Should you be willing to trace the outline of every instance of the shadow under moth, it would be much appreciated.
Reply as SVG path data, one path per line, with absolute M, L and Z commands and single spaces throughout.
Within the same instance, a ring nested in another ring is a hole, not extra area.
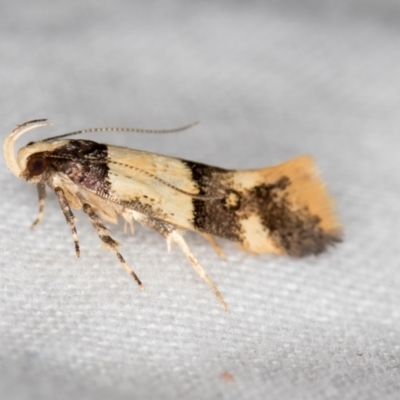
M 205 237 L 220 255 L 225 256 L 214 238 L 219 237 L 233 241 L 245 250 L 258 254 L 267 253 L 297 257 L 320 253 L 341 239 L 341 228 L 333 208 L 333 203 L 319 177 L 311 157 L 302 156 L 272 167 L 242 171 L 228 170 L 199 163 L 128 148 L 99 143 L 89 140 L 64 139 L 73 135 L 103 131 L 149 132 L 157 133 L 181 131 L 192 125 L 170 130 L 150 130 L 123 128 L 93 128 L 65 134 L 30 143 L 20 149 L 15 159 L 14 146 L 17 138 L 36 127 L 52 125 L 44 119 L 26 122 L 16 127 L 5 140 L 3 149 L 8 168 L 18 177 L 37 185 L 39 200 L 39 213 L 32 227 L 42 221 L 46 196 L 46 185 L 55 192 L 74 239 L 76 255 L 80 255 L 78 236 L 71 207 L 83 211 L 89 218 L 104 245 L 114 253 L 123 266 L 143 289 L 142 282 L 126 262 L 118 249 L 119 243 L 112 238 L 103 221 L 117 223 L 120 215 L 132 229 L 134 220 L 158 232 L 165 237 L 169 248 L 171 243 L 179 246 L 197 273 L 209 286 L 226 310 L 227 306 L 216 286 L 192 253 L 183 236 L 186 230 L 195 231 Z

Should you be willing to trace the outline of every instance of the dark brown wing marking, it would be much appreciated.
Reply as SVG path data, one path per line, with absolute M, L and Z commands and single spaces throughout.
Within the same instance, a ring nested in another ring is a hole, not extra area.
M 260 217 L 262 223 L 266 230 L 274 241 L 285 249 L 288 255 L 295 257 L 299 257 L 311 254 L 317 254 L 323 252 L 329 246 L 340 240 L 338 236 L 324 232 L 320 226 L 320 218 L 315 215 L 311 215 L 307 207 L 303 207 L 295 211 L 295 205 L 291 203 L 286 190 L 291 183 L 288 177 L 283 177 L 273 184 L 262 184 L 251 189 L 245 197 L 245 206 L 247 210 L 256 212 Z
M 50 162 L 53 168 L 59 172 L 65 173 L 73 182 L 90 190 L 95 192 L 100 191 L 107 194 L 111 186 L 108 178 L 109 168 L 107 163 L 108 159 L 108 151 L 106 145 L 91 141 L 85 140 L 70 140 L 67 145 L 59 147 L 50 153 L 46 154 L 46 157 Z
M 240 208 L 242 194 L 231 189 L 232 183 L 232 172 L 221 168 L 213 167 L 198 163 L 187 161 L 182 161 L 191 171 L 193 181 L 197 184 L 200 194 L 209 196 L 222 193 L 224 197 L 220 199 L 205 201 L 196 199 L 192 199 L 193 209 L 193 223 L 195 228 L 201 232 L 229 239 L 235 241 L 241 241 L 242 233 L 240 218 L 237 212 Z

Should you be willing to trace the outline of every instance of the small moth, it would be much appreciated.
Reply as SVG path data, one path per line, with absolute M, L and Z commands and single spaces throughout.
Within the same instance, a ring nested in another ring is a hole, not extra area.
M 123 266 L 143 289 L 142 282 L 126 262 L 118 250 L 119 243 L 112 238 L 103 221 L 116 223 L 120 215 L 132 229 L 134 220 L 158 232 L 165 237 L 169 248 L 172 243 L 178 245 L 201 278 L 209 285 L 224 308 L 228 308 L 216 286 L 196 259 L 183 237 L 183 233 L 187 230 L 198 232 L 210 242 L 219 255 L 224 256 L 214 237 L 225 238 L 237 243 L 241 248 L 256 254 L 267 253 L 297 257 L 320 253 L 341 239 L 341 228 L 333 209 L 332 201 L 317 173 L 312 159 L 307 156 L 299 157 L 278 165 L 262 169 L 238 171 L 228 170 L 199 163 L 127 148 L 104 144 L 88 140 L 64 139 L 66 137 L 83 133 L 105 131 L 153 132 L 157 133 L 180 131 L 192 125 L 176 129 L 158 131 L 121 128 L 93 128 L 65 134 L 30 143 L 19 150 L 17 159 L 14 154 L 14 146 L 17 139 L 34 128 L 51 125 L 46 119 L 28 121 L 16 127 L 5 140 L 3 149 L 8 168 L 18 177 L 37 185 L 39 200 L 39 213 L 32 227 L 42 221 L 46 196 L 46 184 L 55 192 L 74 239 L 76 255 L 80 255 L 79 244 L 72 207 L 86 213 L 104 245 L 115 254 Z

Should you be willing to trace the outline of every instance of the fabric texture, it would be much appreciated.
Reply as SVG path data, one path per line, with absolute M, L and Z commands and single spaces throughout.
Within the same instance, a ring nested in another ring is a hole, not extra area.
M 396 1 L 328 0 L 219 2 L 199 1 L 60 1 L 0 2 L 2 139 L 18 124 L 31 119 L 49 118 L 56 126 L 35 131 L 18 142 L 17 146 L 52 135 L 94 126 L 119 126 L 149 128 L 171 128 L 198 120 L 202 123 L 185 132 L 165 135 L 106 133 L 84 136 L 97 141 L 137 148 L 229 168 L 239 169 L 265 167 L 304 153 L 313 155 L 334 199 L 345 231 L 344 242 L 321 256 L 295 259 L 248 255 L 227 241 L 219 241 L 229 259 L 223 262 L 204 239 L 191 233 L 186 236 L 191 249 L 218 286 L 230 308 L 224 311 L 207 285 L 197 276 L 177 247 L 168 254 L 164 238 L 139 226 L 134 236 L 123 233 L 123 226 L 110 226 L 126 259 L 146 286 L 142 293 L 113 255 L 100 249 L 98 237 L 83 212 L 75 212 L 82 253 L 80 260 L 75 258 L 72 238 L 55 196 L 49 194 L 44 220 L 33 232 L 28 229 L 38 210 L 36 188 L 13 176 L 0 158 L 1 209 L 0 308 L 0 399 L 307 399 L 398 399 L 400 395 L 400 249 L 397 230 L 400 226 L 400 4 Z

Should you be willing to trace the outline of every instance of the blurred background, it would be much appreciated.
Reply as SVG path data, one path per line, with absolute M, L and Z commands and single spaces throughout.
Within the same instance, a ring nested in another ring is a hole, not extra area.
M 243 255 L 231 244 L 223 243 L 229 257 L 227 264 L 219 260 L 202 240 L 189 235 L 190 246 L 221 289 L 232 310 L 224 314 L 206 286 L 199 281 L 178 251 L 166 255 L 164 242 L 147 230 L 140 230 L 134 238 L 123 236 L 121 228 L 115 228 L 124 254 L 147 285 L 145 293 L 138 293 L 113 258 L 98 250 L 98 239 L 81 214 L 78 227 L 84 252 L 79 264 L 74 258 L 70 235 L 54 197 L 50 197 L 43 225 L 33 233 L 27 229 L 36 214 L 36 189 L 13 177 L 0 158 L 1 211 L 0 308 L 0 394 L 3 399 L 54 398 L 288 398 L 398 398 L 400 391 L 400 274 L 399 270 L 400 182 L 400 4 L 397 0 L 133 1 L 7 1 L 0 1 L 0 77 L 1 133 L 3 138 L 18 124 L 31 119 L 49 118 L 56 126 L 35 131 L 17 144 L 77 129 L 102 126 L 169 128 L 200 120 L 200 125 L 181 133 L 164 135 L 98 134 L 90 139 L 153 151 L 228 168 L 255 168 L 277 163 L 300 154 L 313 154 L 336 202 L 345 230 L 345 242 L 324 256 L 295 261 Z

